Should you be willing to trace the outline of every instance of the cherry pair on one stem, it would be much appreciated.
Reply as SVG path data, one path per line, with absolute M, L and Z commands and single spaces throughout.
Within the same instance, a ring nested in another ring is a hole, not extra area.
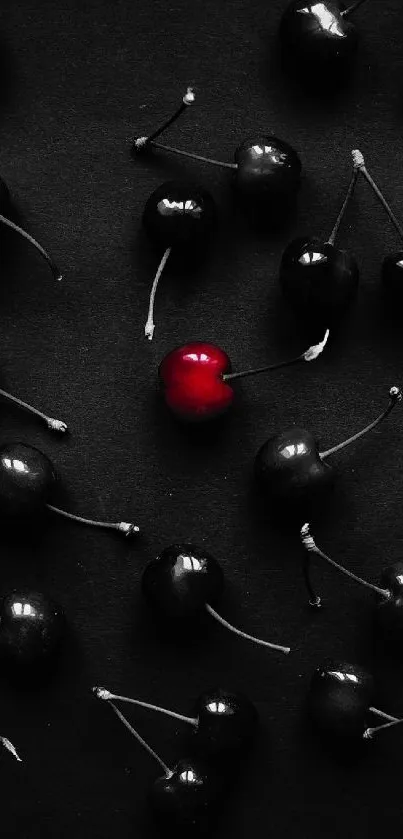
M 320 549 L 312 536 L 309 523 L 305 523 L 301 529 L 301 539 L 306 552 L 306 562 L 304 566 L 305 580 L 310 598 L 310 605 L 318 608 L 322 605 L 320 596 L 313 589 L 310 577 L 310 559 L 311 555 L 317 556 L 347 577 L 362 586 L 374 592 L 377 597 L 375 618 L 377 630 L 388 644 L 395 645 L 400 649 L 403 641 L 403 563 L 399 562 L 383 569 L 378 586 L 355 574 L 334 560 Z
M 322 341 L 307 350 L 298 356 L 275 364 L 239 372 L 231 372 L 231 363 L 229 357 L 221 348 L 207 342 L 194 342 L 175 349 L 165 356 L 159 367 L 159 377 L 163 387 L 166 404 L 175 416 L 181 420 L 194 423 L 213 419 L 225 413 L 232 405 L 234 398 L 234 391 L 231 385 L 234 380 L 291 366 L 304 362 L 315 361 L 325 348 L 329 335 L 329 330 L 327 330 Z
M 279 34 L 284 57 L 292 70 L 310 82 L 314 90 L 323 82 L 328 90 L 329 81 L 337 82 L 343 79 L 350 68 L 356 55 L 358 43 L 358 34 L 355 26 L 348 17 L 366 1 L 357 0 L 347 8 L 341 0 L 293 0 L 286 9 L 281 20 Z
M 372 422 L 363 429 L 341 443 L 321 452 L 312 433 L 304 429 L 294 427 L 271 437 L 265 442 L 258 452 L 255 459 L 255 475 L 262 489 L 274 501 L 280 504 L 283 512 L 306 520 L 306 515 L 318 508 L 327 495 L 334 481 L 333 469 L 327 462 L 328 457 L 345 448 L 378 426 L 391 412 L 397 403 L 401 401 L 402 395 L 399 388 L 393 386 L 389 392 L 389 403 L 385 410 Z
M 142 578 L 142 587 L 144 595 L 160 616 L 169 620 L 184 624 L 201 622 L 207 613 L 227 629 L 239 636 L 254 643 L 286 654 L 290 653 L 290 648 L 281 646 L 250 635 L 236 628 L 217 613 L 214 607 L 223 594 L 224 584 L 224 575 L 221 567 L 216 559 L 204 549 L 191 544 L 175 544 L 164 549 L 160 555 L 146 566 Z
M 336 246 L 336 241 L 342 221 L 356 186 L 359 170 L 356 157 L 353 152 L 353 169 L 346 195 L 330 236 L 326 241 L 318 237 L 302 236 L 289 243 L 282 256 L 279 274 L 280 286 L 285 299 L 293 311 L 298 324 L 303 330 L 316 334 L 322 334 L 327 327 L 331 329 L 337 324 L 357 293 L 359 274 L 357 263 L 352 255 Z
M 58 508 L 51 504 L 51 497 L 57 482 L 57 476 L 53 465 L 49 458 L 39 449 L 21 442 L 3 443 L 0 447 L 0 515 L 13 518 L 30 517 L 46 510 L 83 524 L 103 528 L 116 530 L 127 536 L 139 532 L 139 527 L 127 522 L 103 522 L 81 517 Z
M 168 716 L 184 723 L 191 727 L 192 733 L 189 745 L 205 758 L 219 758 L 228 753 L 232 754 L 241 753 L 249 746 L 256 732 L 258 718 L 256 709 L 252 702 L 243 694 L 230 692 L 219 688 L 206 691 L 197 698 L 194 709 L 194 716 L 190 717 L 147 702 L 125 696 L 115 694 L 104 688 L 94 686 L 93 691 L 97 698 L 112 702 L 121 702 L 129 704 Z
M 326 738 L 347 741 L 370 740 L 378 733 L 402 723 L 403 719 L 392 716 L 373 706 L 374 690 L 374 680 L 365 668 L 346 662 L 326 660 L 315 672 L 311 681 L 307 701 L 307 710 L 312 721 L 320 734 Z M 376 727 L 368 727 L 368 717 L 369 713 L 387 721 Z

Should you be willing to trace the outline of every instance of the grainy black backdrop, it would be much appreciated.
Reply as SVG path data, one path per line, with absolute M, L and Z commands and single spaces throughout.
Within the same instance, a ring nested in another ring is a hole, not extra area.
M 297 423 L 312 429 L 327 448 L 378 413 L 392 384 L 402 384 L 403 343 L 400 317 L 392 321 L 380 304 L 379 280 L 382 257 L 397 247 L 396 235 L 366 184 L 361 181 L 342 232 L 343 243 L 355 253 L 362 271 L 359 298 L 340 335 L 317 363 L 237 384 L 236 407 L 217 438 L 190 437 L 168 417 L 157 396 L 156 367 L 167 350 L 190 339 L 210 339 L 225 348 L 237 368 L 273 361 L 305 347 L 279 300 L 276 275 L 283 246 L 300 231 L 329 235 L 349 178 L 350 150 L 359 146 L 398 214 L 403 215 L 403 29 L 400 0 L 372 0 L 355 16 L 361 37 L 360 56 L 350 85 L 337 98 L 303 96 L 285 84 L 274 57 L 275 36 L 284 0 L 230 0 L 226 3 L 177 0 L 6 2 L 0 12 L 1 68 L 1 174 L 9 184 L 26 226 L 52 253 L 64 272 L 63 282 L 57 285 L 30 247 L 7 235 L 1 289 L 1 383 L 70 423 L 70 437 L 57 440 L 28 416 L 1 405 L 1 438 L 17 437 L 42 447 L 59 468 L 68 508 L 85 514 L 138 520 L 144 534 L 134 542 L 53 519 L 41 539 L 1 530 L 1 590 L 22 582 L 45 587 L 63 604 L 70 629 L 54 680 L 40 688 L 15 689 L 1 673 L 0 730 L 16 743 L 24 759 L 22 765 L 1 754 L 1 835 L 20 839 L 153 837 L 143 801 L 158 769 L 111 714 L 88 690 L 96 683 L 186 712 L 199 691 L 213 684 L 245 689 L 261 711 L 261 735 L 217 829 L 219 837 L 366 837 L 374 828 L 391 837 L 402 820 L 401 731 L 383 737 L 361 761 L 332 758 L 305 730 L 300 714 L 312 670 L 326 655 L 351 658 L 373 667 L 378 680 L 379 704 L 392 713 L 403 713 L 402 663 L 373 647 L 371 631 L 372 597 L 323 568 L 316 573 L 327 608 L 317 615 L 308 610 L 301 579 L 299 546 L 257 506 L 251 477 L 254 453 L 270 432 Z M 357 571 L 376 579 L 383 564 L 400 559 L 403 545 L 402 491 L 403 435 L 399 408 L 388 423 L 360 445 L 336 457 L 342 476 L 328 516 L 317 529 L 318 542 Z M 253 131 L 273 131 L 300 151 L 305 173 L 297 214 L 286 229 L 274 236 L 257 234 L 231 208 L 227 172 L 160 157 L 131 160 L 130 138 L 147 132 L 175 108 L 188 83 L 196 86 L 197 104 L 171 132 L 168 139 L 200 153 L 231 160 L 236 146 Z M 223 613 L 246 630 L 293 647 L 288 658 L 240 641 L 212 624 L 210 635 L 192 642 L 159 632 L 141 602 L 140 577 L 146 562 L 168 543 L 187 538 L 207 546 L 221 561 L 229 581 Z M 140 229 L 143 203 L 159 183 L 180 174 L 195 176 L 213 192 L 220 208 L 220 224 L 208 264 L 180 279 L 167 270 L 157 301 L 157 332 L 151 346 L 143 336 L 149 289 L 158 257 Z M 168 763 L 183 754 L 183 727 L 141 711 L 131 717 Z

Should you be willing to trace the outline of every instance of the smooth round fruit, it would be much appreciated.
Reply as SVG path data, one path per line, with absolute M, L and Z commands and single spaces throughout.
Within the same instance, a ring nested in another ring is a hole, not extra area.
M 177 418 L 189 422 L 199 422 L 214 418 L 224 413 L 232 404 L 234 394 L 233 390 L 223 379 L 223 373 L 230 373 L 231 367 L 229 358 L 225 352 L 212 344 L 204 342 L 192 342 L 182 347 L 176 348 L 163 359 L 159 369 L 159 374 L 164 390 L 165 402 Z
M 0 513 L 9 516 L 30 515 L 41 509 L 49 501 L 50 495 L 56 481 L 56 476 L 53 465 L 47 456 L 35 447 L 20 442 L 4 443 L 0 448 Z
M 146 568 L 143 574 L 142 582 L 143 592 L 152 605 L 165 616 L 171 618 L 196 618 L 205 611 L 206 604 L 213 605 L 221 596 L 224 583 L 222 571 L 217 561 L 203 549 L 190 544 L 170 545 L 164 549 L 157 559 L 153 560 Z
M 277 501 L 288 502 L 292 505 L 302 505 L 320 499 L 331 486 L 333 481 L 333 470 L 329 465 L 321 460 L 316 442 L 312 434 L 302 429 L 294 427 L 270 438 L 265 442 L 258 452 L 255 459 L 255 475 L 262 489 Z
M 385 641 L 394 645 L 402 646 L 403 640 L 403 562 L 399 562 L 385 569 L 382 573 L 379 585 L 383 589 L 390 591 L 391 596 L 388 600 L 384 597 L 379 597 L 377 601 L 376 616 L 376 625 L 378 631 Z
M 288 207 L 294 201 L 300 185 L 301 169 L 301 162 L 295 150 L 287 143 L 273 136 L 261 135 L 253 139 L 244 141 L 236 150 L 235 159 L 237 166 L 235 177 L 235 185 L 238 195 L 246 205 L 254 205 L 264 211 L 274 215 Z
M 204 188 L 185 181 L 171 181 L 162 184 L 152 193 L 146 203 L 143 215 L 143 223 L 147 232 L 156 243 L 164 248 L 171 247 L 183 251 L 192 250 L 203 245 L 211 234 L 215 224 L 216 216 L 215 202 L 210 194 Z
M 343 77 L 350 68 L 357 52 L 358 40 L 357 30 L 353 23 L 341 14 L 346 8 L 344 4 L 338 0 L 326 0 L 319 2 L 312 0 L 293 0 L 286 9 L 281 20 L 279 34 L 284 56 L 289 66 L 301 76 L 309 75 L 318 87 L 326 80 Z M 325 74 L 325 80 L 321 75 Z
M 313 722 L 321 732 L 328 736 L 348 738 L 361 738 L 367 726 L 366 719 L 372 702 L 374 689 L 372 676 L 364 669 L 356 665 L 345 662 L 328 660 L 316 670 L 312 679 L 308 696 L 308 711 Z
M 62 610 L 54 601 L 41 592 L 21 589 L 17 589 L 3 597 L 0 603 L 0 653 L 14 664 L 21 665 L 33 665 L 40 664 L 54 652 L 61 638 L 64 622 Z
M 197 700 L 194 711 L 199 723 L 194 734 L 198 750 L 206 756 L 219 756 L 229 752 L 233 753 L 242 752 L 252 741 L 256 732 L 258 720 L 257 710 L 251 701 L 243 693 L 232 693 L 219 688 L 204 692 Z
M 175 767 L 171 776 L 158 778 L 153 784 L 150 794 L 150 805 L 158 822 L 167 834 L 171 830 L 190 831 L 192 836 L 199 832 L 207 829 L 211 815 L 211 810 L 217 799 L 219 792 L 210 768 L 208 768 L 193 758 L 180 760 Z

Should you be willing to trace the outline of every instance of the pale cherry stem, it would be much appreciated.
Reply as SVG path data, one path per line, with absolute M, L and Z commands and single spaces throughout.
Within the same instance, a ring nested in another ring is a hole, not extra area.
M 322 461 L 329 456 L 343 449 L 351 444 L 361 437 L 365 435 L 379 424 L 390 414 L 397 402 L 401 401 L 402 397 L 400 389 L 396 387 L 391 387 L 389 394 L 390 402 L 387 408 L 371 423 L 363 429 L 341 443 L 319 454 Z
M 213 165 L 224 168 L 237 169 L 238 165 L 235 163 L 230 163 L 215 159 L 184 151 L 174 147 L 155 142 L 152 142 L 148 144 L 155 148 L 170 152 L 171 153 Z
M 42 246 L 26 231 L 4 216 L 0 214 L 0 223 L 4 224 L 19 234 L 35 247 L 43 257 L 48 264 L 53 275 L 56 280 L 60 281 L 62 277 L 58 268 L 52 259 Z
M 357 10 L 361 5 L 367 1 L 368 0 L 356 0 L 358 1 L 354 3 L 345 10 L 342 11 L 341 14 L 342 17 L 345 17 Z
M 403 723 L 403 719 L 396 719 L 396 720 L 388 722 L 380 726 L 372 728 L 367 728 L 363 735 L 363 739 L 372 739 L 373 736 L 379 732 L 393 727 L 402 723 Z
M 245 371 L 226 374 L 222 376 L 223 381 L 228 381 L 261 373 L 272 371 L 293 365 L 300 362 L 308 362 L 316 360 L 323 351 L 329 338 L 329 330 L 327 330 L 324 337 L 323 341 L 317 344 L 312 346 L 306 351 L 297 357 L 275 364 Z
M 396 229 L 401 239 L 403 240 L 403 229 L 392 210 L 389 204 L 388 204 L 381 191 L 368 171 L 365 165 L 364 157 L 359 150 L 354 150 L 352 153 L 355 164 L 358 169 L 369 184 L 378 198 Z
M 172 248 L 168 247 L 165 251 L 161 260 L 154 279 L 150 295 L 149 302 L 148 318 L 145 327 L 145 336 L 151 341 L 153 338 L 155 328 L 154 319 L 154 306 L 156 293 L 159 281 L 171 252 Z
M 124 696 L 114 694 L 104 688 L 94 687 L 93 690 L 94 694 L 99 698 L 107 701 L 112 700 L 135 705 L 150 710 L 157 712 L 187 723 L 197 727 L 198 725 L 198 720 L 178 713 L 150 703 Z
M 374 707 L 370 707 L 369 710 L 372 714 L 379 716 L 381 718 L 391 722 L 397 722 L 400 720 L 396 717 L 388 714 Z
M 71 513 L 49 504 L 46 504 L 47 508 L 51 511 L 68 519 L 73 520 L 79 523 L 99 528 L 116 530 L 122 533 L 126 536 L 130 536 L 135 533 L 139 533 L 139 527 L 129 522 L 103 522 L 82 517 Z
M 155 139 L 159 136 L 169 127 L 175 122 L 176 122 L 185 110 L 194 103 L 195 99 L 193 88 L 189 87 L 188 86 L 187 91 L 182 100 L 181 104 L 174 114 L 169 118 L 157 129 L 153 133 L 147 137 L 140 137 L 135 140 L 133 144 L 133 151 L 137 152 L 144 148 Z
M 328 240 L 328 244 L 334 246 L 338 232 L 348 205 L 351 198 L 353 194 L 357 181 L 358 177 L 358 170 L 354 168 L 348 190 L 331 234 Z
M 0 388 L 0 396 L 14 403 L 33 414 L 34 414 L 43 419 L 49 428 L 54 431 L 62 432 L 66 432 L 68 428 L 65 422 L 49 417 L 45 414 L 36 408 L 20 399 L 5 391 Z
M 252 636 L 236 628 L 223 618 L 208 604 L 206 604 L 206 609 L 209 614 L 223 626 L 227 629 L 243 638 L 252 642 L 281 652 L 285 654 L 290 654 L 290 648 L 274 644 Z
M 358 583 L 370 589 L 388 600 L 390 599 L 391 593 L 389 590 L 383 589 L 365 580 L 351 572 L 336 562 L 318 548 L 313 538 L 310 533 L 310 527 L 309 523 L 305 523 L 302 527 L 300 532 L 302 543 L 307 551 L 313 553 L 321 558 L 331 565 L 346 576 Z
M 124 725 L 135 738 L 163 769 L 167 778 L 171 777 L 173 773 L 160 757 L 148 744 L 132 726 L 126 718 L 111 700 L 109 704 Z
M 5 737 L 0 737 L 0 741 L 5 749 L 7 749 L 14 757 L 17 761 L 18 762 L 23 762 L 18 754 L 16 749 L 9 739 Z

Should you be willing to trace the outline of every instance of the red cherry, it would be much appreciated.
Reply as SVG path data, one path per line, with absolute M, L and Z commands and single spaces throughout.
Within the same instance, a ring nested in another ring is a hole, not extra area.
M 164 387 L 166 403 L 175 415 L 181 419 L 188 421 L 196 422 L 214 418 L 222 414 L 231 406 L 234 395 L 233 389 L 225 382 L 223 376 L 231 371 L 231 364 L 228 355 L 221 349 L 213 344 L 202 342 L 193 342 L 178 348 L 169 353 L 163 360 L 158 371 Z

